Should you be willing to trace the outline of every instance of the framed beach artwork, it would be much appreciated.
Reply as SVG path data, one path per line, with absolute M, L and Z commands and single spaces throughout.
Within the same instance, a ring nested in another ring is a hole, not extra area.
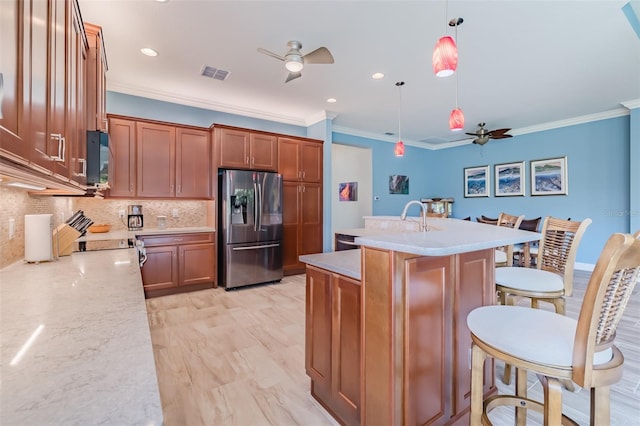
M 389 194 L 409 194 L 409 177 L 404 175 L 389 175 Z
M 483 166 L 464 168 L 464 197 L 489 197 L 490 193 L 490 178 L 489 165 Z
M 344 183 L 339 183 L 338 185 L 339 201 L 357 201 L 357 182 L 348 182 Z
M 535 160 L 530 162 L 531 176 L 531 195 L 568 195 L 568 184 L 567 161 L 567 157 L 560 157 L 558 158 Z
M 524 161 L 519 162 L 500 164 L 494 165 L 495 181 L 495 196 L 525 196 L 525 170 Z

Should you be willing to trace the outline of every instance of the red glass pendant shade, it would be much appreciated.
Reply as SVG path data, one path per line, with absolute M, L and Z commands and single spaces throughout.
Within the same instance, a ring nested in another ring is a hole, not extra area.
M 435 47 L 432 58 L 433 62 L 433 67 L 435 75 L 439 77 L 444 77 L 452 75 L 456 71 L 458 60 L 458 52 L 456 44 L 452 37 L 448 36 L 445 36 L 440 38 Z
M 460 108 L 455 108 L 451 113 L 449 119 L 449 124 L 450 130 L 455 131 L 459 131 L 463 130 L 464 126 L 464 114 Z
M 394 153 L 396 157 L 402 157 L 404 156 L 405 148 L 404 144 L 402 141 L 398 141 L 395 145 L 394 149 Z

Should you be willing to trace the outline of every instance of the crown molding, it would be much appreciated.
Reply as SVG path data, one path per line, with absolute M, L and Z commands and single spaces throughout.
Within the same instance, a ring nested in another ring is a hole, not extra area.
M 315 124 L 321 121 L 327 120 L 331 121 L 336 118 L 338 114 L 334 112 L 323 110 L 306 118 L 305 121 L 307 127 Z
M 630 110 L 633 109 L 640 108 L 640 99 L 634 99 L 636 100 L 624 101 L 626 102 L 621 102 L 621 105 Z
M 570 126 L 603 120 L 622 116 L 629 115 L 629 111 L 624 108 L 619 108 L 598 113 L 580 116 L 568 119 L 555 121 L 532 126 L 525 127 L 517 129 L 513 129 L 509 132 L 514 136 L 537 132 Z
M 306 121 L 300 118 L 267 112 L 234 105 L 219 103 L 206 99 L 183 96 L 179 96 L 171 93 L 128 85 L 115 81 L 110 81 L 108 89 L 110 91 L 162 101 L 200 108 L 248 117 L 304 127 L 308 127 Z

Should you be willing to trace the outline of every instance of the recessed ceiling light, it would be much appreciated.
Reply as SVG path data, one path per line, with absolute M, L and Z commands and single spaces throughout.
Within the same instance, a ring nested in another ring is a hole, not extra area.
M 156 2 L 163 3 L 170 1 L 168 0 L 155 0 Z
M 145 48 L 147 47 L 140 49 L 141 53 L 142 53 L 147 56 L 153 57 L 158 56 L 158 52 L 151 48 Z
M 335 103 L 338 101 L 334 98 L 328 98 L 327 101 L 329 103 Z
M 372 74 L 371 78 L 374 79 L 379 80 L 384 78 L 384 74 L 380 72 L 375 72 L 377 73 Z

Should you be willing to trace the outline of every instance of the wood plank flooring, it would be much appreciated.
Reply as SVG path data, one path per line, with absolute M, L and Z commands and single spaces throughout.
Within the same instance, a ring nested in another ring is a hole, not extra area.
M 280 283 L 235 290 L 213 289 L 146 300 L 161 398 L 166 426 L 183 425 L 236 425 L 240 426 L 289 425 L 321 426 L 337 424 L 330 416 L 309 394 L 309 380 L 304 371 L 304 311 L 305 289 L 304 274 L 284 278 Z M 625 370 L 623 379 L 611 388 L 611 425 L 640 425 L 640 285 L 634 293 L 618 331 L 617 344 L 625 355 Z M 582 425 L 589 424 L 589 392 L 579 388 L 575 393 L 564 392 L 564 411 Z M 567 315 L 577 317 L 589 273 L 577 270 L 574 283 L 575 293 L 567 302 Z M 490 415 L 496 425 L 513 425 L 513 414 L 508 408 L 499 408 Z M 531 374 L 529 397 L 541 399 L 541 387 Z M 539 425 L 541 420 L 533 413 L 528 424 Z M 512 390 L 497 380 L 501 392 Z M 502 374 L 502 365 L 497 365 L 497 373 Z

